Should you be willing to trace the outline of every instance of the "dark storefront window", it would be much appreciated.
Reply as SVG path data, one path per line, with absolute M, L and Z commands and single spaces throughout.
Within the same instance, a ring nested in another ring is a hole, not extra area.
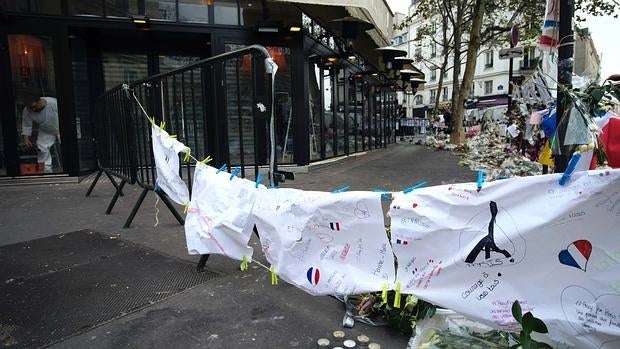
M 159 72 L 162 73 L 167 72 L 171 70 L 177 69 L 182 67 L 193 63 L 201 59 L 197 56 L 189 56 L 167 55 L 160 55 L 158 59 L 159 67 Z
M 0 0 L 0 6 L 4 9 L 11 12 L 23 12 L 37 14 L 56 15 L 61 14 L 61 0 Z
M 147 16 L 152 19 L 172 21 L 176 21 L 177 17 L 176 8 L 176 0 L 145 0 L 145 11 Z
M 191 149 L 193 154 L 198 157 L 206 154 L 205 143 L 206 138 L 203 114 L 205 106 L 201 103 L 203 94 L 202 73 L 202 68 L 195 68 L 184 72 L 181 74 L 176 74 L 163 80 L 161 88 L 162 95 L 167 96 L 167 99 L 162 107 L 165 119 L 175 121 L 170 123 L 171 131 L 178 135 L 179 139 Z M 162 73 L 188 65 L 200 59 L 198 56 L 181 56 L 161 55 L 158 57 L 159 71 Z M 187 137 L 191 135 L 194 137 Z
M 309 97 L 309 112 L 310 134 L 309 140 L 310 160 L 316 160 L 321 159 L 321 146 L 323 142 L 322 135 L 322 131 L 323 127 L 321 122 L 322 118 L 321 89 L 321 70 L 318 64 L 314 63 L 309 63 L 309 85 L 308 89 Z
M 332 70 L 328 68 L 323 70 L 323 89 L 324 123 L 324 128 L 325 158 L 332 157 L 335 155 L 335 139 L 336 135 L 335 130 L 334 95 Z
M 91 97 L 89 91 L 90 84 L 89 83 L 87 50 L 85 42 L 77 36 L 71 40 L 72 69 L 74 100 L 75 119 L 77 134 L 80 173 L 84 173 L 97 168 L 95 150 L 95 146 L 93 142 L 93 121 L 91 117 Z
M 214 2 L 214 20 L 215 24 L 235 25 L 239 25 L 238 10 L 238 5 L 237 0 L 218 0 Z
M 4 144 L 3 131 L 2 127 L 2 123 L 0 121 L 0 176 L 6 176 L 7 174 L 7 169 L 5 153 Z
M 263 20 L 263 11 L 262 2 L 258 0 L 242 0 L 239 2 L 240 8 L 240 18 L 241 22 L 240 25 L 251 26 L 255 26 L 259 20 Z
M 69 14 L 73 15 L 90 16 L 103 16 L 103 1 L 81 0 L 68 0 L 68 6 Z
M 56 96 L 56 76 L 54 68 L 53 47 L 52 38 L 45 36 L 10 34 L 8 38 L 13 88 L 15 99 L 15 110 L 17 130 L 17 138 L 21 142 L 17 145 L 17 151 L 19 166 L 19 174 L 24 175 L 63 172 L 60 144 L 61 136 L 59 125 L 59 118 L 64 117 L 58 107 Z
M 349 139 L 349 152 L 357 152 L 361 147 L 360 143 L 361 111 L 361 104 L 358 103 L 360 100 L 359 96 L 360 92 L 360 81 L 353 76 L 349 81 L 349 99 L 351 120 Z
M 239 80 L 237 84 L 237 70 L 234 63 L 227 65 L 225 70 L 227 91 L 226 107 L 228 118 L 228 135 L 231 163 L 235 160 L 233 156 L 239 156 L 239 151 L 242 146 L 246 163 L 254 159 L 254 128 L 252 98 L 252 81 L 251 77 L 252 67 L 251 56 L 246 55 L 240 63 L 239 74 Z M 277 158 L 279 163 L 292 163 L 294 151 L 294 122 L 292 113 L 291 76 L 290 69 L 291 64 L 290 49 L 282 47 L 271 47 L 266 47 L 278 68 L 274 84 L 274 103 Z M 244 47 L 246 45 L 232 44 L 225 44 L 226 51 L 230 51 Z M 239 141 L 241 136 L 243 140 L 243 144 Z
M 148 76 L 147 61 L 147 55 L 131 54 L 109 53 L 105 53 L 102 55 L 103 61 L 103 66 L 105 90 L 107 91 L 120 84 L 137 80 Z
M 178 0 L 179 12 L 179 21 L 185 22 L 189 22 L 208 23 L 208 7 L 205 0 Z
M 345 152 L 345 126 L 347 123 L 345 118 L 348 117 L 345 113 L 345 75 L 346 71 L 344 67 L 340 69 L 338 69 L 337 80 L 336 97 L 337 101 L 336 103 L 337 107 L 336 112 L 336 117 L 337 151 L 337 155 L 343 155 Z
M 106 16 L 111 17 L 130 17 L 131 15 L 138 14 L 138 0 L 105 0 Z

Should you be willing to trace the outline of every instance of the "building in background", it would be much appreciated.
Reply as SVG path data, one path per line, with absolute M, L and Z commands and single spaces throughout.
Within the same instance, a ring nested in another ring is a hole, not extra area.
M 23 170 L 36 154 L 20 145 L 21 115 L 29 93 L 34 92 L 57 99 L 60 134 L 52 150 L 54 172 L 58 175 L 75 176 L 89 173 L 97 168 L 94 142 L 92 106 L 95 98 L 114 86 L 177 68 L 192 62 L 252 44 L 260 44 L 268 48 L 279 67 L 275 83 L 279 162 L 302 165 L 318 160 L 381 147 L 394 139 L 392 134 L 395 94 L 380 73 L 377 78 L 367 71 L 381 71 L 375 48 L 388 45 L 392 36 L 393 14 L 384 0 L 347 0 L 336 3 L 308 0 L 7 0 L 0 2 L 0 85 L 3 97 L 0 101 L 0 179 L 35 174 Z M 354 41 L 354 52 L 343 52 L 344 39 L 328 29 L 330 21 L 348 16 L 359 18 L 372 24 L 373 28 L 358 35 Z M 229 119 L 218 121 L 224 126 L 205 125 L 205 137 L 220 138 L 228 133 L 227 124 L 253 125 L 246 120 L 252 114 L 242 111 L 228 116 L 226 103 L 216 103 L 214 107 L 206 105 L 202 114 L 227 115 Z M 239 139 L 227 139 L 227 143 L 217 144 L 230 150 Z M 254 133 L 249 129 L 243 133 L 251 138 Z M 219 149 L 205 149 L 208 153 Z
M 447 110 L 451 107 L 453 87 L 452 59 L 448 61 L 447 69 L 442 72 L 440 68 L 443 61 L 442 47 L 436 43 L 441 41 L 441 29 L 437 30 L 435 40 L 425 40 L 422 44 L 417 38 L 418 30 L 429 23 L 418 16 L 414 16 L 408 28 L 404 29 L 404 33 L 395 31 L 394 45 L 409 52 L 408 57 L 414 59 L 414 64 L 425 74 L 427 83 L 420 87 L 416 94 L 404 98 L 408 116 L 419 117 L 424 117 L 434 111 L 436 98 L 439 95 L 438 111 Z M 468 107 L 483 108 L 495 106 L 507 105 L 508 101 L 509 81 L 509 59 L 500 59 L 498 47 L 484 47 L 479 51 L 474 78 L 467 103 Z M 519 43 L 524 47 L 523 57 L 513 59 L 513 82 L 517 82 L 530 75 L 535 71 L 539 61 L 539 56 L 536 44 Z M 412 0 L 409 10 L 409 14 L 415 14 L 417 1 Z M 465 65 L 461 64 L 459 79 L 463 76 Z M 396 21 L 399 17 L 395 15 L 395 25 L 400 23 Z M 442 74 L 442 85 L 438 85 Z M 399 39 L 406 36 L 407 40 Z M 504 47 L 510 47 L 507 42 Z

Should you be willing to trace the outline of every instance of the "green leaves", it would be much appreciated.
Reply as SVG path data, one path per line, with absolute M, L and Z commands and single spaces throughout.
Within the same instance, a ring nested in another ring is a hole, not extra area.
M 512 306 L 512 314 L 516 321 L 521 324 L 522 318 L 522 311 L 520 305 L 518 301 L 515 301 Z
M 541 333 L 548 333 L 548 331 L 547 327 L 543 321 L 541 319 L 533 317 L 532 320 L 532 329 L 534 332 Z M 532 314 L 528 312 L 527 314 Z
M 534 318 L 531 312 L 526 312 L 523 316 L 521 324 L 522 326 L 523 332 L 524 332 L 529 335 L 533 330 L 533 326 Z
M 515 301 L 512 306 L 512 314 L 516 321 L 521 324 L 522 330 L 519 335 L 518 344 L 512 346 L 511 348 L 533 349 L 544 348 L 552 348 L 551 346 L 545 343 L 536 341 L 531 338 L 531 332 L 544 333 L 548 333 L 547 327 L 541 319 L 534 317 L 530 311 L 522 315 L 522 309 L 518 301 Z

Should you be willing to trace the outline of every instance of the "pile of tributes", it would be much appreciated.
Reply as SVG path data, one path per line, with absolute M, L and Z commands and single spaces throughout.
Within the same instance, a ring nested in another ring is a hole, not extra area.
M 450 137 L 441 131 L 439 134 L 435 135 L 427 136 L 424 141 L 423 144 L 426 146 L 436 150 L 446 150 L 450 151 L 455 149 L 456 147 L 455 145 L 450 143 Z
M 473 170 L 484 170 L 487 180 L 507 178 L 515 176 L 526 176 L 542 174 L 542 165 L 529 159 L 520 153 L 516 147 L 506 142 L 505 138 L 496 136 L 493 132 L 484 132 L 467 139 L 466 151 L 460 154 L 462 158 L 459 164 L 466 166 Z

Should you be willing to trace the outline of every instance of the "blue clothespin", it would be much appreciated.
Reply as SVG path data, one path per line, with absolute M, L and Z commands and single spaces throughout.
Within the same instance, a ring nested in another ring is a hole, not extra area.
M 482 188 L 484 180 L 485 175 L 483 170 L 478 170 L 477 173 L 477 192 L 480 192 Z
M 575 152 L 572 156 L 570 161 L 569 162 L 565 171 L 562 175 L 560 179 L 559 184 L 563 186 L 567 183 L 575 169 L 576 166 L 581 156 L 580 152 Z
M 391 194 L 384 190 L 377 188 L 376 188 L 371 191 L 381 193 L 381 200 L 383 201 L 387 201 L 391 198 L 390 197 Z
M 279 187 L 278 186 L 274 186 L 272 183 L 268 188 L 269 189 L 279 189 Z
M 425 181 L 423 181 L 419 183 L 404 189 L 403 192 L 403 193 L 407 194 L 414 190 L 422 187 L 426 185 L 428 183 Z
M 156 192 L 160 190 L 160 188 L 158 184 L 159 183 L 155 183 L 153 190 Z
M 258 173 L 256 179 L 255 188 L 258 188 L 260 183 L 262 182 L 263 178 L 264 178 L 262 174 Z
M 225 171 L 227 168 L 227 164 L 225 164 L 221 166 L 216 172 L 216 174 L 218 174 L 222 171 Z
M 240 167 L 236 167 L 232 169 L 231 172 L 230 180 L 231 180 L 235 177 L 240 173 L 241 169 Z
M 345 186 L 341 187 L 331 192 L 334 193 L 339 193 L 348 191 L 350 188 L 350 186 Z

